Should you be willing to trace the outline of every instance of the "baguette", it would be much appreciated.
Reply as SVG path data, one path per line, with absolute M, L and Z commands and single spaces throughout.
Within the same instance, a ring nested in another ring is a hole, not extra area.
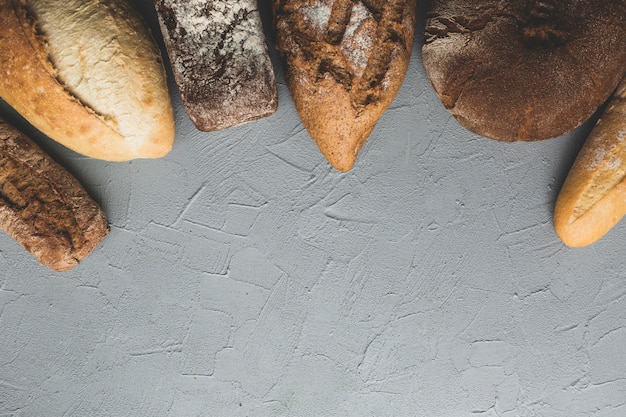
M 61 272 L 70 270 L 91 253 L 107 234 L 109 230 L 105 216 L 98 204 L 93 201 L 78 181 L 62 167 L 55 162 L 23 134 L 7 124 L 4 120 L 0 120 L 0 228 L 10 235 L 43 264 L 54 270 Z
M 0 96 L 35 127 L 54 140 L 83 155 L 104 160 L 121 161 L 137 158 L 151 158 L 162 157 L 170 151 L 174 137 L 174 125 L 173 112 L 160 53 L 138 11 L 126 0 L 0 0 L 0 21 L 3 27 L 0 33 Z
M 581 149 L 566 179 L 556 201 L 554 212 L 554 226 L 557 234 L 566 245 L 573 247 L 586 246 L 596 241 L 606 234 L 626 213 L 626 77 L 619 85 L 605 110 Z
M 213 131 L 227 128 L 269 116 L 277 110 L 278 100 L 275 77 L 264 35 L 256 0 L 241 0 L 233 2 L 229 0 L 156 0 L 155 3 L 159 22 L 174 74 L 186 112 L 198 130 Z
M 287 84 L 303 124 L 322 153 L 334 168 L 344 172 L 351 169 L 363 144 L 370 135 L 378 120 L 394 99 L 402 83 L 408 66 L 415 29 L 417 4 L 415 0 L 358 0 L 274 0 L 274 11 L 277 36 L 277 49 L 285 59 Z

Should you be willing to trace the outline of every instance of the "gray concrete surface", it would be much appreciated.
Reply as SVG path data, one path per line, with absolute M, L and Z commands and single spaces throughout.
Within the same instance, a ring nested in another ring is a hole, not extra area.
M 553 232 L 552 211 L 557 192 L 589 128 L 588 124 L 562 138 L 536 143 L 505 144 L 478 137 L 461 128 L 443 109 L 424 74 L 417 37 L 409 71 L 400 94 L 366 143 L 353 170 L 342 174 L 330 168 L 301 125 L 286 88 L 279 60 L 275 58 L 281 103 L 273 117 L 216 133 L 201 133 L 192 128 L 173 90 L 178 134 L 173 152 L 162 160 L 109 163 L 81 157 L 35 134 L 40 144 L 79 178 L 108 214 L 112 231 L 100 247 L 76 269 L 63 275 L 44 269 L 6 234 L 0 234 L 0 417 L 122 416 L 315 417 L 349 416 L 492 417 L 623 417 L 626 413 L 626 268 L 622 258 L 626 244 L 626 223 L 621 223 L 598 243 L 583 249 L 567 249 Z M 149 1 L 139 2 L 150 24 L 156 27 Z

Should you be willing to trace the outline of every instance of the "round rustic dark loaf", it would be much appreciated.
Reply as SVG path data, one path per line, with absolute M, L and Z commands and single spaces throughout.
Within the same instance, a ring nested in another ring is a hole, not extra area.
M 463 126 L 480 135 L 504 141 L 530 141 L 546 139 L 562 135 L 585 122 L 610 95 L 626 70 L 626 0 L 527 0 L 513 1 L 491 0 L 433 0 L 429 7 L 426 24 L 423 57 L 426 72 L 444 105 Z

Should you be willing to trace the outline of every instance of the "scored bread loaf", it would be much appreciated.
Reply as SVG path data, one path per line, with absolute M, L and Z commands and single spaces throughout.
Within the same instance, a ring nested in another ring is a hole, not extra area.
M 66 271 L 72 268 L 91 253 L 96 246 L 102 241 L 109 231 L 105 215 L 96 202 L 93 201 L 78 181 L 61 166 L 55 162 L 27 137 L 0 119 L 0 227 L 17 241 L 43 264 L 57 271 Z
M 563 242 L 572 248 L 588 245 L 603 237 L 626 213 L 626 78 L 624 78 L 581 149 L 563 185 L 556 202 L 554 212 L 554 222 L 555 230 Z
M 274 11 L 277 40 L 277 48 L 286 61 L 286 77 L 288 86 L 303 124 L 323 154 L 333 167 L 343 172 L 351 169 L 362 146 L 371 133 L 378 120 L 394 99 L 403 81 L 409 62 L 416 21 L 416 0 L 274 0 Z
M 264 35 L 256 0 L 155 0 L 157 15 L 174 74 L 187 114 L 198 129 L 204 131 L 215 131 L 269 116 L 277 110 L 278 100 L 275 78 Z
M 425 29 L 425 43 L 422 50 L 425 71 L 443 104 L 462 126 L 481 136 L 504 141 L 531 141 L 548 139 L 563 135 L 585 122 L 611 94 L 626 69 L 626 0 L 527 0 L 513 1 L 491 0 L 432 0 L 429 5 Z
M 0 0 L 0 97 L 43 133 L 71 149 L 86 156 L 112 161 L 162 157 L 170 151 L 174 138 L 173 111 L 166 81 L 166 76 L 160 53 L 145 23 L 129 0 Z

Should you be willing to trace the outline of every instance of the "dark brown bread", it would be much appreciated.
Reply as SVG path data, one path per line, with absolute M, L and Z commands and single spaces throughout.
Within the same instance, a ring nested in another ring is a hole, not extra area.
M 447 109 L 468 129 L 483 136 L 504 141 L 524 140 L 529 141 L 545 139 L 559 136 L 575 128 L 588 119 L 610 95 L 626 70 L 626 0 L 527 0 L 513 1 L 491 0 L 433 0 L 427 16 L 423 54 L 425 69 L 436 91 Z
M 256 0 L 241 0 L 237 1 L 221 0 L 206 1 L 198 0 L 154 0 L 166 48 L 172 64 L 173 73 L 179 88 L 182 100 L 188 115 L 198 130 L 213 131 L 226 128 L 268 116 L 276 111 L 278 102 L 274 72 L 266 45 Z
M 100 208 L 90 197 L 78 181 L 62 167 L 54 161 L 29 139 L 4 121 L 0 119 L 0 227 L 36 257 L 43 264 L 59 272 L 70 270 L 91 253 L 94 248 L 103 240 L 109 230 L 105 216 Z
M 403 81 L 409 62 L 416 21 L 416 0 L 274 0 L 274 11 L 277 36 L 277 48 L 285 59 L 287 71 L 287 82 L 297 110 L 305 127 L 327 160 L 338 170 L 345 171 L 351 169 L 362 146 L 373 130 L 378 120 L 394 99 Z

